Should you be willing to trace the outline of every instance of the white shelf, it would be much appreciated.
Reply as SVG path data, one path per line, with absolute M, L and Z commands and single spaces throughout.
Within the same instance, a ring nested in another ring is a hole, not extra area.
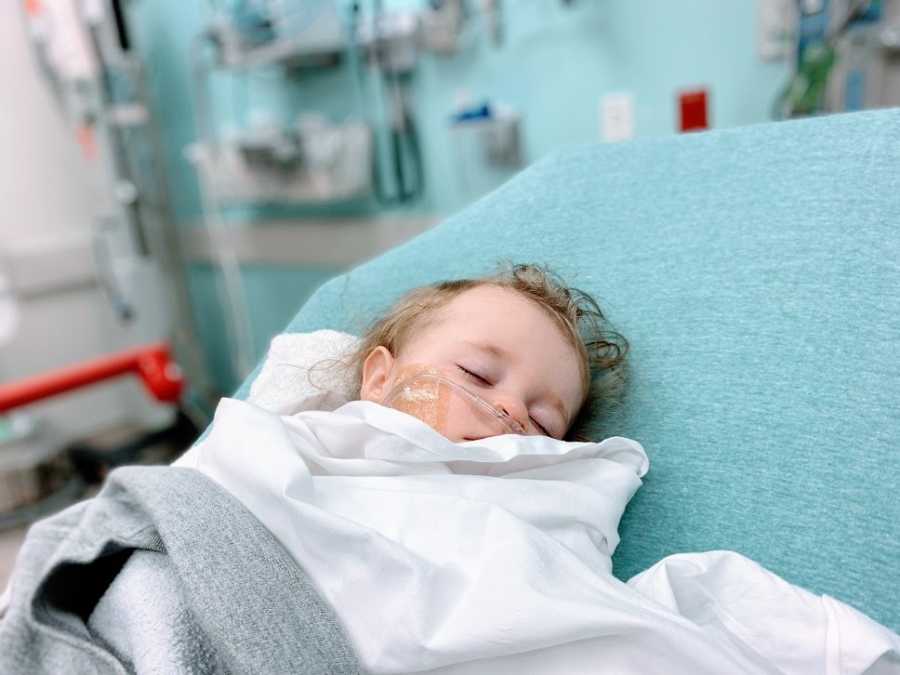
M 318 67 L 337 64 L 343 55 L 344 46 L 340 44 L 324 44 L 320 45 L 310 44 L 308 39 L 298 40 L 280 39 L 267 44 L 232 54 L 223 51 L 219 68 L 242 70 L 272 65 L 283 65 L 289 67 Z

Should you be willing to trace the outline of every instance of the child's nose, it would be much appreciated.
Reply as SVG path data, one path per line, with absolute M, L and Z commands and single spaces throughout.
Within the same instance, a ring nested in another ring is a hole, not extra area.
M 500 411 L 504 413 L 524 429 L 528 429 L 528 414 L 527 409 L 523 402 L 516 396 L 499 394 L 492 400 L 493 405 Z

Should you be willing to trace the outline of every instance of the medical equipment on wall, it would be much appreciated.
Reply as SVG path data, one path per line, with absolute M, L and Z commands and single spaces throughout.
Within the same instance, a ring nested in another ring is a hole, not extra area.
M 384 13 L 381 0 L 375 0 L 372 19 L 360 26 L 359 36 L 373 74 L 377 75 L 385 96 L 387 140 L 382 133 L 380 139 L 384 151 L 376 153 L 374 173 L 376 197 L 382 205 L 402 204 L 416 200 L 423 194 L 425 182 L 424 165 L 418 127 L 412 111 L 409 89 L 411 76 L 417 64 L 421 24 L 417 15 L 409 12 Z M 386 170 L 381 159 L 386 154 L 390 160 L 390 173 Z
M 212 144 L 190 146 L 187 151 L 188 158 L 205 174 L 204 183 L 216 193 L 218 202 L 222 204 L 253 202 L 312 203 L 345 200 L 368 194 L 371 189 L 371 133 L 367 125 L 357 122 L 335 124 L 318 115 L 301 115 L 291 127 L 269 125 L 252 128 L 243 133 Z
M 221 280 L 221 290 L 234 380 L 247 376 L 256 358 L 240 266 L 228 236 L 224 208 L 241 203 L 273 203 L 295 205 L 318 205 L 364 198 L 374 193 L 382 204 L 408 202 L 422 194 L 424 181 L 419 141 L 402 77 L 415 66 L 419 23 L 401 24 L 386 19 L 378 7 L 373 21 L 360 26 L 358 5 L 353 6 L 346 21 L 341 22 L 335 0 L 304 2 L 284 0 L 237 0 L 224 7 L 217 2 L 214 22 L 195 39 L 192 51 L 193 88 L 197 141 L 185 152 L 198 171 L 205 224 L 214 249 Z M 210 90 L 213 71 L 226 72 L 233 78 L 254 76 L 256 68 L 277 67 L 285 76 L 313 68 L 329 67 L 347 58 L 355 69 L 360 53 L 369 54 L 374 73 L 390 85 L 391 102 L 386 131 L 391 141 L 383 143 L 390 156 L 391 172 L 381 169 L 376 149 L 383 144 L 364 116 L 369 106 L 362 103 L 360 68 L 356 68 L 358 120 L 349 115 L 342 121 L 330 120 L 321 115 L 304 114 L 287 123 L 259 118 L 242 130 L 225 133 L 215 127 Z
M 346 50 L 347 36 L 336 2 L 332 0 L 237 0 L 224 7 L 219 3 L 214 4 L 215 14 L 209 30 L 211 39 L 218 45 L 217 62 L 224 68 L 244 69 L 275 64 L 291 67 L 313 67 L 333 65 L 338 62 Z
M 468 17 L 467 9 L 463 0 L 430 0 L 422 16 L 422 33 L 421 40 L 424 48 L 434 53 L 448 55 L 454 54 L 458 51 L 460 44 L 459 38 Z M 484 0 L 492 5 L 499 5 L 500 0 Z
M 352 43 L 334 0 L 303 2 L 283 0 L 238 0 L 225 10 L 219 10 L 209 28 L 196 38 L 192 57 L 194 78 L 193 89 L 199 140 L 187 152 L 198 171 L 207 173 L 200 181 L 213 192 L 210 201 L 215 205 L 248 202 L 273 202 L 299 204 L 335 202 L 366 196 L 373 188 L 367 169 L 371 164 L 372 138 L 364 122 L 352 119 L 341 122 L 329 121 L 323 115 L 305 114 L 286 124 L 268 119 L 252 121 L 245 130 L 222 133 L 215 128 L 209 82 L 214 70 L 230 72 L 234 78 L 251 76 L 255 67 L 278 66 L 286 72 L 331 66 L 342 58 Z
M 198 404 L 196 416 L 214 399 L 193 331 L 193 318 L 181 261 L 178 235 L 171 215 L 164 177 L 159 134 L 149 103 L 143 65 L 133 49 L 135 39 L 128 27 L 127 6 L 122 0 L 25 0 L 23 14 L 36 58 L 82 148 L 87 168 L 100 188 L 98 192 L 102 199 L 94 231 L 94 258 L 98 283 L 105 289 L 115 313 L 135 344 L 171 337 L 187 369 Z
M 882 0 L 870 3 L 867 10 L 854 20 L 846 32 L 836 43 L 836 62 L 826 93 L 826 105 L 829 110 L 843 110 L 847 111 L 900 105 L 900 61 L 897 57 L 900 52 L 900 0 Z
M 462 0 L 431 0 L 420 10 L 385 11 L 383 0 L 367 3 L 351 2 L 347 18 L 342 23 L 336 0 L 237 0 L 213 3 L 214 20 L 198 39 L 194 52 L 196 106 L 200 139 L 188 154 L 199 169 L 216 164 L 216 174 L 201 181 L 216 193 L 208 200 L 212 206 L 241 201 L 270 201 L 299 203 L 335 201 L 365 195 L 370 187 L 381 205 L 409 204 L 424 193 L 425 175 L 420 136 L 411 101 L 411 79 L 422 50 L 447 56 L 460 50 L 462 36 L 474 15 L 483 15 L 476 28 L 488 25 L 495 44 L 502 42 L 501 0 L 483 0 L 475 12 Z M 277 65 L 285 71 L 330 66 L 348 58 L 357 76 L 357 106 L 361 115 L 370 116 L 371 138 L 366 138 L 356 122 L 330 123 L 330 137 L 343 130 L 347 142 L 332 144 L 333 158 L 328 167 L 304 165 L 306 142 L 294 124 L 269 125 L 222 137 L 213 129 L 207 80 L 215 67 L 247 75 L 253 68 Z M 371 185 L 356 172 L 344 172 L 344 167 L 358 167 L 372 165 Z M 363 54 L 370 68 L 364 70 L 356 66 L 358 55 Z M 204 52 L 206 45 L 214 46 L 215 54 L 209 59 Z M 343 161 L 337 159 L 337 145 L 342 145 Z M 251 159 L 249 147 L 254 146 L 255 159 Z M 375 105 L 362 102 L 374 98 Z M 326 191 L 322 186 L 336 186 Z
M 773 106 L 773 116 L 777 119 L 845 110 L 853 110 L 886 104 L 879 93 L 865 94 L 866 73 L 883 69 L 886 49 L 883 43 L 885 35 L 890 36 L 890 25 L 885 29 L 878 28 L 886 7 L 892 0 L 816 0 L 816 2 L 798 2 L 799 16 L 797 36 L 795 72 L 786 86 L 779 94 Z M 881 77 L 871 77 L 871 81 Z
M 452 143 L 463 197 L 467 200 L 478 198 L 485 190 L 498 186 L 507 180 L 524 165 L 524 151 L 522 139 L 521 116 L 516 110 L 504 104 L 487 101 L 480 104 L 463 106 L 450 117 L 450 128 L 453 139 Z
M 124 350 L 37 376 L 2 383 L 0 391 L 0 477 L 0 492 L 7 497 L 0 509 L 0 527 L 25 522 L 65 505 L 85 488 L 66 451 L 72 439 L 65 429 L 54 429 L 45 419 L 21 407 L 136 369 L 147 383 L 154 379 L 170 385 L 166 391 L 150 389 L 164 405 L 139 405 L 127 447 L 143 448 L 146 438 L 172 440 L 177 436 L 184 448 L 185 411 L 189 411 L 193 430 L 207 421 L 206 378 L 191 330 L 192 319 L 177 253 L 177 243 L 161 172 L 160 145 L 144 84 L 142 64 L 133 54 L 125 7 L 120 0 L 24 0 L 20 8 L 35 58 L 82 150 L 86 170 L 98 186 L 99 203 L 93 235 L 95 280 L 105 291 L 125 337 Z M 181 373 L 169 356 L 168 339 L 172 339 L 187 364 L 194 386 L 191 397 L 183 395 Z
M 79 140 L 85 158 L 97 181 L 107 188 L 100 193 L 108 198 L 102 207 L 101 224 L 96 238 L 103 240 L 107 233 L 118 227 L 123 231 L 130 247 L 139 257 L 148 255 L 146 233 L 135 211 L 136 186 L 122 145 L 121 132 L 125 127 L 146 124 L 148 112 L 130 91 L 131 65 L 118 45 L 114 47 L 105 24 L 102 3 L 85 4 L 74 0 L 53 0 L 49 2 L 28 2 L 26 15 L 37 58 Z M 120 296 L 115 303 L 118 315 L 124 320 L 132 318 L 134 302 Z M 118 50 L 114 63 L 107 69 L 102 59 L 110 48 Z M 118 280 L 104 280 L 106 286 L 118 286 Z M 106 265 L 106 272 L 112 274 L 112 265 Z
M 287 126 L 269 119 L 253 122 L 247 129 L 227 134 L 219 133 L 214 124 L 210 81 L 215 70 L 231 73 L 232 77 L 246 77 L 256 67 L 278 66 L 286 70 L 331 65 L 346 47 L 346 36 L 334 33 L 333 4 L 327 0 L 312 4 L 301 12 L 276 3 L 240 1 L 227 12 L 219 14 L 211 26 L 195 38 L 192 50 L 193 98 L 198 140 L 185 151 L 197 170 L 205 224 L 220 273 L 218 290 L 223 304 L 233 381 L 241 381 L 252 369 L 256 356 L 247 301 L 237 256 L 226 233 L 225 207 L 247 203 L 320 204 L 355 199 L 371 193 L 372 138 L 369 128 L 360 121 L 331 122 L 321 116 L 303 115 Z
M 371 69 L 379 75 L 385 89 L 385 106 L 388 112 L 388 139 L 383 142 L 389 152 L 376 153 L 376 159 L 388 154 L 392 163 L 391 172 L 378 162 L 375 167 L 376 194 L 382 204 L 388 205 L 416 200 L 424 192 L 424 166 L 419 135 L 410 100 L 411 81 L 421 49 L 446 57 L 474 44 L 476 33 L 486 30 L 495 46 L 499 46 L 503 40 L 502 0 L 485 0 L 479 5 L 477 15 L 463 0 L 432 0 L 422 12 L 399 11 L 384 12 L 382 0 L 374 0 L 371 19 L 360 26 L 360 41 L 366 52 Z M 493 186 L 502 182 L 522 166 L 521 120 L 519 114 L 506 106 L 485 104 L 476 108 L 458 111 L 451 120 L 454 137 L 454 147 L 464 192 L 480 194 L 486 184 Z M 490 174 L 480 180 L 475 177 L 480 174 Z
M 522 155 L 520 135 L 520 115 L 508 106 L 485 102 L 477 106 L 462 109 L 451 116 L 451 123 L 456 130 L 474 130 L 479 136 L 485 162 L 491 165 L 517 168 L 522 165 Z

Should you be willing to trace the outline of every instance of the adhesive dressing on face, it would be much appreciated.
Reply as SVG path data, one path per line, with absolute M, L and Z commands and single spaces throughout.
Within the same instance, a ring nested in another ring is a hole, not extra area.
M 400 374 L 396 383 L 382 401 L 383 405 L 409 414 L 424 422 L 440 433 L 451 438 L 458 434 L 463 437 L 458 440 L 481 438 L 506 434 L 527 434 L 527 430 L 504 410 L 493 405 L 450 376 L 447 372 L 428 366 L 407 366 Z

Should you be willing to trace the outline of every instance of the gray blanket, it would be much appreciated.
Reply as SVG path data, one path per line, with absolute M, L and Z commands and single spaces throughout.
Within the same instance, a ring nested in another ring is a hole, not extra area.
M 360 672 L 357 660 L 331 608 L 318 595 L 307 576 L 269 532 L 232 497 L 196 470 L 168 467 L 128 467 L 112 472 L 100 494 L 32 527 L 20 553 L 12 580 L 10 607 L 0 622 L 0 673 L 117 673 L 134 672 L 175 673 L 276 673 L 339 674 Z

